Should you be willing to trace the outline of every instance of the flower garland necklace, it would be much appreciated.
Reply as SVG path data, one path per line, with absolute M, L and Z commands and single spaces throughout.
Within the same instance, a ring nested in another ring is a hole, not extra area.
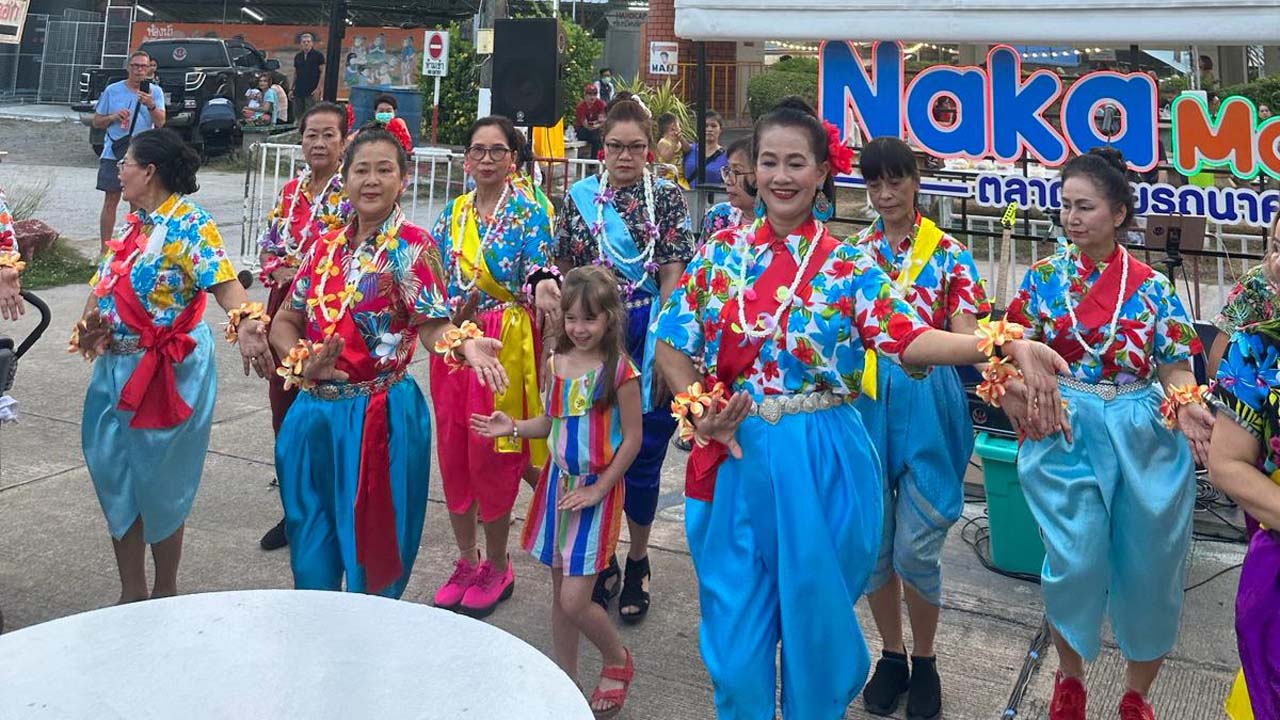
M 1124 299 L 1129 270 L 1129 255 L 1123 246 L 1119 246 L 1121 257 L 1121 278 L 1116 302 L 1111 320 L 1109 333 L 1106 343 L 1099 349 L 1087 343 L 1080 331 L 1080 325 L 1076 313 L 1074 304 L 1071 298 L 1069 278 L 1066 278 L 1068 286 L 1064 293 L 1064 299 L 1072 324 L 1071 330 L 1074 338 L 1079 342 L 1092 357 L 1101 360 L 1103 352 L 1109 349 L 1113 345 L 1117 335 L 1119 318 Z
M 815 221 L 816 230 L 802 258 L 794 278 L 788 288 L 778 288 L 777 293 L 780 304 L 776 311 L 770 315 L 761 314 L 752 324 L 748 324 L 745 313 L 748 289 L 746 279 L 748 261 L 749 241 L 744 245 L 743 241 L 754 236 L 764 224 L 764 219 L 758 219 L 747 232 L 739 233 L 735 243 L 734 251 L 742 258 L 736 280 L 738 306 L 737 310 L 738 322 L 734 329 L 749 337 L 760 339 L 771 337 L 777 332 L 782 316 L 789 311 L 797 296 L 797 291 L 819 244 L 819 240 L 825 231 L 824 224 Z M 800 245 L 806 239 L 801 236 Z M 759 259 L 758 254 L 751 262 Z
M 398 203 L 380 228 L 373 245 L 372 257 L 365 257 L 367 244 L 363 243 L 340 264 L 335 259 L 339 248 L 347 245 L 350 225 L 327 240 L 327 254 L 317 262 L 315 272 L 322 277 L 321 285 L 317 287 L 316 295 L 307 299 L 308 320 L 314 321 L 317 308 L 326 324 L 324 331 L 326 337 L 332 335 L 339 321 L 353 305 L 363 299 L 359 287 L 366 273 L 376 271 L 387 251 L 397 246 L 399 230 L 404 221 L 404 215 Z M 337 276 L 340 272 L 344 277 L 344 289 L 335 294 L 325 294 L 323 284 L 325 276 Z M 338 304 L 336 310 L 330 306 L 335 300 Z
M 462 277 L 462 263 L 461 238 L 455 238 L 451 255 L 454 282 L 462 291 L 461 295 L 466 295 L 475 288 L 483 255 L 490 246 L 495 238 L 501 237 L 506 228 L 508 217 L 506 210 L 507 202 L 511 189 L 511 184 L 508 180 L 504 185 L 493 212 L 488 218 L 489 224 L 477 248 L 475 256 L 471 261 L 472 274 L 469 280 Z M 478 226 L 480 213 L 477 204 L 477 189 L 464 196 L 463 207 L 463 220 L 461 224 L 464 232 L 469 219 L 466 215 L 473 214 Z
M 595 195 L 596 217 L 589 229 L 592 235 L 596 240 L 598 257 L 594 264 L 613 267 L 617 264 L 629 265 L 638 262 L 642 263 L 646 275 L 657 271 L 657 265 L 653 260 L 659 234 L 656 218 L 656 205 L 654 197 L 654 182 L 648 167 L 644 167 L 642 179 L 646 218 L 644 223 L 645 241 L 638 254 L 630 257 L 621 256 L 617 249 L 609 240 L 604 230 L 604 206 L 613 202 L 616 190 L 608 185 L 609 174 L 607 168 L 602 172 L 599 179 L 600 191 Z M 639 283 L 622 283 L 623 297 L 627 298 Z M 617 258 L 609 259 L 605 245 Z
M 286 254 L 290 256 L 296 255 L 300 251 L 302 243 L 309 239 L 320 211 L 324 205 L 322 197 L 332 191 L 335 182 L 341 179 L 340 171 L 333 174 L 313 202 L 311 211 L 300 242 L 294 243 L 291 229 L 293 213 L 302 189 L 310 183 L 312 169 L 309 164 L 302 170 L 290 199 L 288 209 L 283 216 L 283 221 L 280 231 L 281 238 Z
M 154 224 L 152 231 L 145 241 L 141 236 L 134 240 L 135 246 L 130 254 L 122 260 L 111 260 L 108 264 L 107 272 L 101 274 L 98 284 L 93 288 L 93 293 L 98 297 L 104 297 L 112 293 L 120 278 L 131 270 L 136 260 L 147 250 L 157 251 L 162 248 L 167 231 L 167 225 L 185 201 L 185 196 L 179 195 L 168 213 L 159 222 Z M 146 219 L 136 212 L 128 214 L 122 227 L 115 233 L 120 238 L 108 240 L 107 247 L 113 254 L 118 253 L 126 247 L 125 241 L 130 227 L 136 223 L 139 229 L 139 234 L 150 218 L 149 212 Z

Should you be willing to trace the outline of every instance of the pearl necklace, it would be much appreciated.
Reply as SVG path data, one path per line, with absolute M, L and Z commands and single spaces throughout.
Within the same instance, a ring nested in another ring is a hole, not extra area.
M 736 281 L 738 305 L 737 309 L 738 325 L 744 335 L 754 338 L 767 338 L 775 335 L 779 328 L 780 319 L 794 304 L 799 286 L 814 255 L 824 232 L 824 227 L 820 222 L 816 223 L 816 231 L 803 257 L 793 280 L 786 290 L 779 289 L 780 305 L 774 313 L 768 316 L 762 315 L 749 325 L 745 315 L 746 294 L 747 290 L 746 275 L 750 242 L 742 242 L 754 236 L 763 225 L 764 220 L 757 220 L 747 231 L 738 233 L 735 243 L 734 252 L 742 258 Z M 759 259 L 759 254 L 750 260 L 752 264 Z
M 365 243 L 350 253 L 341 267 L 346 287 L 336 295 L 325 295 L 323 281 L 316 289 L 316 295 L 307 300 L 308 316 L 313 322 L 316 308 L 327 324 L 325 336 L 331 335 L 337 324 L 349 309 L 363 297 L 358 289 L 366 272 L 377 271 L 389 246 L 397 241 L 400 228 L 404 221 L 404 214 L 397 204 L 390 215 L 384 222 L 375 240 L 372 257 L 366 258 Z M 347 245 L 349 225 L 328 242 L 328 254 L 317 263 L 317 271 L 323 276 L 332 274 L 338 248 Z M 335 299 L 339 303 L 336 312 L 329 304 Z
M 602 172 L 600 178 L 600 191 L 595 195 L 596 217 L 595 222 L 590 226 L 590 231 L 597 241 L 598 264 L 612 266 L 619 264 L 629 265 L 636 262 L 642 262 L 645 274 L 651 273 L 657 269 L 652 259 L 656 248 L 659 233 L 656 221 L 656 204 L 654 198 L 654 182 L 647 166 L 643 171 L 642 184 L 643 182 L 646 217 L 644 228 L 646 239 L 638 254 L 628 257 L 622 256 L 604 232 L 604 206 L 612 202 L 615 190 L 608 186 L 608 169 Z M 638 283 L 626 283 L 624 297 L 628 296 Z M 609 258 L 609 253 L 613 254 L 614 258 Z
M 506 225 L 507 215 L 506 209 L 507 201 L 512 185 L 506 181 L 494 209 L 494 213 L 489 218 L 489 225 L 480 242 L 475 255 L 471 262 L 472 274 L 469 280 L 462 277 L 462 263 L 461 238 L 453 238 L 453 248 L 451 255 L 454 282 L 462 291 L 461 295 L 465 295 L 475 288 L 483 255 L 491 244 L 493 239 L 500 236 Z M 477 205 L 477 191 L 473 190 L 465 196 L 463 203 L 463 220 L 461 224 L 464 233 L 470 215 L 474 215 L 475 221 L 479 224 L 479 211 Z
M 1119 290 L 1111 320 L 1109 334 L 1106 342 L 1099 350 L 1086 342 L 1079 329 L 1080 325 L 1071 296 L 1069 278 L 1065 278 L 1067 286 L 1064 292 L 1064 300 L 1072 322 L 1071 330 L 1074 338 L 1079 342 L 1092 357 L 1101 360 L 1103 352 L 1111 348 L 1117 335 L 1119 318 L 1124 299 L 1125 290 L 1129 271 L 1129 253 L 1120 245 L 1122 269 Z
M 301 245 L 309 239 L 320 211 L 324 204 L 323 199 L 333 188 L 335 182 L 339 180 L 341 176 L 340 172 L 335 173 L 327 182 L 317 198 L 313 199 L 311 212 L 299 243 L 294 243 L 292 236 L 292 217 L 300 194 L 303 188 L 309 184 L 312 170 L 309 165 L 303 168 L 289 202 L 288 210 L 284 214 L 279 232 L 286 254 L 290 256 L 296 255 L 301 250 Z

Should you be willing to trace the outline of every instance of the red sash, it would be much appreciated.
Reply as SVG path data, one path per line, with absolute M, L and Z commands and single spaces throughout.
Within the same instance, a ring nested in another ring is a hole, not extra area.
M 123 323 L 139 336 L 139 344 L 143 349 L 143 355 L 121 392 L 118 408 L 135 412 L 129 426 L 136 429 L 166 429 L 182 424 L 194 412 L 178 393 L 174 366 L 184 361 L 196 347 L 197 343 L 189 334 L 202 320 L 207 300 L 207 294 L 202 292 L 183 310 L 169 327 L 159 327 L 142 304 L 131 281 L 131 268 L 125 268 L 113 288 L 117 314 Z
M 784 238 L 775 237 L 770 225 L 766 221 L 756 232 L 751 242 L 757 247 L 769 244 L 774 252 L 770 264 L 752 286 L 754 293 L 746 298 L 744 316 L 751 323 L 762 314 L 772 315 L 782 305 L 777 295 L 778 288 L 788 288 L 800 269 Z M 721 338 L 715 377 L 707 379 L 709 383 L 720 382 L 730 389 L 734 380 L 749 369 L 758 357 L 764 345 L 764 339 L 748 337 L 732 328 L 738 316 L 738 298 L 732 298 L 721 310 Z M 728 448 L 721 443 L 712 440 L 705 446 L 694 444 L 686 468 L 686 497 L 711 502 L 719 466 L 728 457 Z M 818 244 L 797 290 L 797 295 L 806 302 L 812 293 L 810 284 L 838 243 L 824 228 L 823 236 L 815 240 Z M 815 232 L 817 225 L 811 220 L 797 230 L 796 234 L 809 235 Z M 780 319 L 780 334 L 785 336 L 789 312 Z
M 1123 273 L 1122 248 L 1118 247 L 1107 260 L 1107 267 L 1082 299 L 1076 309 L 1076 316 L 1082 328 L 1080 334 L 1090 344 L 1096 347 L 1106 339 L 1103 331 L 1107 329 L 1116 307 L 1113 303 L 1120 292 L 1120 281 Z M 1058 318 L 1055 323 L 1056 335 L 1049 344 L 1069 363 L 1077 362 L 1086 354 L 1086 350 L 1071 331 L 1072 321 L 1069 314 Z M 1128 260 L 1129 268 L 1127 281 L 1123 294 L 1122 305 L 1130 299 L 1144 282 L 1155 273 L 1152 268 L 1129 254 Z

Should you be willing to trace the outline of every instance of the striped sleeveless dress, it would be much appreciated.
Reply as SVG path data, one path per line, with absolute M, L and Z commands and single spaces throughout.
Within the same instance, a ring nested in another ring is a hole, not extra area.
M 552 423 L 548 440 L 550 459 L 540 475 L 522 533 L 522 546 L 544 565 L 560 568 L 568 576 L 593 575 L 606 568 L 615 553 L 622 521 L 625 483 L 619 480 L 598 505 L 578 511 L 559 511 L 556 506 L 563 496 L 576 488 L 591 485 L 610 464 L 623 439 L 621 414 L 617 406 L 599 408 L 595 402 L 602 389 L 597 381 L 602 367 L 575 378 L 562 378 L 554 372 L 554 356 L 549 363 L 550 377 L 544 395 L 544 405 Z M 640 374 L 633 362 L 624 356 L 618 363 L 615 388 L 639 378 Z

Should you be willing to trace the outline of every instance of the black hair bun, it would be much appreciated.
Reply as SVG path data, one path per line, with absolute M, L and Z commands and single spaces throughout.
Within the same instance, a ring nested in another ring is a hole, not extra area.
M 811 116 L 817 118 L 818 114 L 813 106 L 805 99 L 797 95 L 791 95 L 785 97 L 776 104 L 773 110 L 794 110 Z
M 1116 148 L 1112 146 L 1099 146 L 1090 150 L 1089 154 L 1094 155 L 1102 159 L 1111 167 L 1123 175 L 1128 171 L 1127 165 L 1122 153 Z

